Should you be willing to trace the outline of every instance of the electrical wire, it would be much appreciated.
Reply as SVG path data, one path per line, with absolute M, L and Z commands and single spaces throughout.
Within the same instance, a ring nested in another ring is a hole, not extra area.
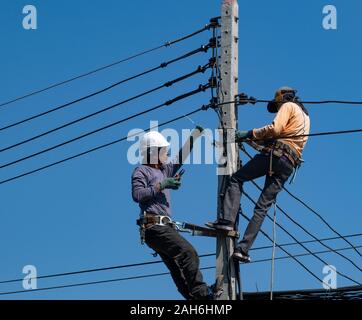
M 116 140 L 114 140 L 108 143 L 104 144 L 98 146 L 77 154 L 63 159 L 41 167 L 23 173 L 4 180 L 0 180 L 0 185 L 16 180 L 21 178 L 44 170 L 49 168 L 66 162 L 80 157 L 96 151 L 100 150 L 127 140 L 128 138 L 139 135 L 134 133 L 133 135 L 129 135 Z M 168 124 L 179 120 L 196 113 L 205 109 L 202 107 L 197 109 L 186 114 L 184 114 L 178 117 L 162 123 L 158 127 L 164 126 Z M 155 127 L 143 130 L 146 132 L 151 130 Z
M 80 283 L 74 284 L 65 285 L 49 287 L 35 289 L 14 291 L 10 292 L 0 292 L 0 295 L 8 295 L 34 292 L 45 291 L 60 289 L 76 287 L 91 285 L 112 283 L 113 282 L 117 282 L 142 279 L 155 277 L 169 275 L 169 272 L 165 272 L 161 273 L 157 273 L 135 276 L 114 279 Z M 289 255 L 280 257 L 276 257 L 275 260 L 295 259 L 299 257 L 309 256 L 309 253 L 301 253 L 303 254 Z M 266 259 L 262 259 L 253 261 L 248 264 L 260 263 L 264 262 L 268 262 L 272 259 L 268 258 Z M 215 269 L 215 266 L 204 267 L 200 268 L 201 271 Z M 312 253 L 316 254 L 321 254 L 328 253 L 328 251 L 320 251 Z M 348 247 L 346 248 L 342 248 L 336 249 L 340 251 L 348 250 L 352 249 Z M 362 248 L 362 245 L 358 246 Z
M 105 130 L 140 116 L 151 112 L 164 107 L 169 106 L 176 102 L 204 91 L 208 89 L 210 85 L 202 85 L 197 89 L 181 95 L 171 100 L 168 100 L 151 108 L 145 110 L 114 122 L 94 130 L 88 132 L 74 138 L 65 141 L 51 147 L 49 147 L 37 152 L 7 163 L 0 166 L 0 170 L 5 168 L 24 161 L 32 158 L 39 155 L 49 152 L 58 148 L 79 140 L 94 134 Z
M 151 73 L 157 70 L 165 68 L 170 65 L 174 63 L 190 57 L 198 53 L 203 52 L 207 52 L 211 46 L 210 42 L 209 44 L 201 46 L 200 48 L 191 51 L 183 55 L 168 61 L 162 63 L 158 66 L 152 68 L 137 74 L 122 80 L 115 83 L 102 89 L 82 97 L 48 110 L 16 122 L 5 126 L 0 128 L 0 131 L 2 131 L 30 121 L 68 107 L 74 104 L 85 100 L 105 92 L 113 88 L 122 84 Z M 4 151 L 12 148 L 14 146 L 11 146 L 0 151 Z
M 282 188 L 293 198 L 300 203 L 306 208 L 313 213 L 334 233 L 338 236 L 339 236 L 348 244 L 353 247 L 355 247 L 353 245 L 348 239 L 343 238 L 339 232 L 329 224 L 325 218 L 310 206 L 304 201 L 291 192 L 285 187 Z M 362 256 L 362 254 L 355 248 L 354 248 L 355 252 L 356 252 L 360 255 L 358 256 Z
M 325 265 L 330 265 L 326 261 L 318 256 L 313 254 L 311 250 L 303 244 L 301 243 L 298 244 L 306 250 L 306 251 L 310 253 L 317 259 Z M 360 285 L 360 283 L 359 282 L 344 274 L 337 270 L 336 269 L 336 273 L 342 277 L 358 285 Z M 298 242 L 299 242 L 290 232 L 278 223 L 275 224 L 282 230 L 295 241 Z M 243 193 L 250 201 L 256 205 L 256 201 L 251 198 L 244 190 Z M 268 220 L 272 220 L 272 218 L 267 215 Z M 280 207 L 278 207 L 279 209 L 280 211 Z
M 231 104 L 241 105 L 245 105 L 249 103 L 251 104 L 266 103 L 272 102 L 275 100 L 258 99 L 254 99 L 246 98 L 244 99 L 237 99 L 219 103 L 214 106 L 216 107 Z M 362 101 L 358 101 L 338 100 L 330 100 L 310 101 L 301 101 L 297 101 L 304 104 L 316 104 L 314 105 L 323 104 L 343 104 L 358 105 L 362 105 Z
M 109 64 L 103 66 L 98 68 L 79 75 L 68 79 L 29 93 L 24 95 L 2 103 L 1 102 L 0 107 L 11 104 L 17 101 L 22 100 L 29 97 L 49 90 L 54 88 L 71 82 L 98 72 L 120 64 L 134 59 L 141 56 L 145 55 L 163 48 L 169 47 L 175 44 L 183 41 L 193 37 L 211 28 L 212 24 L 208 24 L 202 28 L 196 31 L 176 39 L 171 41 L 168 41 L 163 44 L 137 53 Z
M 91 273 L 105 271 L 121 269 L 149 265 L 164 263 L 161 259 L 156 261 L 148 261 L 144 262 L 113 266 L 107 267 L 88 269 L 76 271 L 59 273 L 37 276 L 36 279 L 41 279 L 54 278 L 73 275 Z M 321 241 L 325 241 L 338 240 L 344 238 L 361 237 L 362 233 L 357 234 L 353 234 L 347 235 L 340 237 L 332 237 L 320 239 Z M 0 281 L 0 284 L 5 284 L 23 281 L 23 278 L 17 278 L 19 279 L 4 280 Z M 268 246 L 263 246 L 252 248 L 249 250 L 254 251 L 270 249 L 274 246 L 270 245 Z M 298 245 L 297 241 L 288 243 L 278 244 L 282 247 L 293 246 Z M 198 258 L 203 258 L 208 257 L 215 256 L 216 253 L 200 254 Z M 305 240 L 300 243 L 314 243 L 319 242 L 315 240 Z M 265 260 L 261 260 L 259 262 L 270 261 L 270 258 Z M 343 250 L 352 249 L 352 248 L 348 247 Z M 323 251 L 323 253 L 327 253 L 331 251 Z M 256 260 L 251 262 L 252 264 L 257 262 Z M 31 280 L 36 278 L 27 278 Z M 308 253 L 305 255 L 309 255 Z
M 277 207 L 291 222 L 297 226 L 307 234 L 317 241 L 323 246 L 328 249 L 334 252 L 334 250 L 333 248 L 325 244 L 321 241 L 318 241 L 318 238 L 304 227 L 298 222 L 294 219 L 283 209 L 278 205 L 277 206 Z M 362 272 L 362 268 L 359 267 L 354 261 L 349 258 L 338 252 L 335 252 L 337 254 L 344 259 L 350 263 L 357 269 L 361 272 Z M 263 191 L 262 187 L 252 180 L 251 182 L 259 191 Z M 241 149 L 243 153 L 247 155 L 249 159 L 252 159 L 251 155 L 246 151 L 244 147 Z M 353 249 L 354 247 L 352 244 L 348 242 L 348 244 L 352 246 Z M 358 252 L 359 251 L 355 249 L 355 251 L 357 251 Z
M 290 257 L 295 261 L 313 277 L 320 283 L 324 283 L 327 285 L 326 286 L 330 287 L 329 284 L 326 283 L 321 279 L 304 264 L 286 250 L 278 244 L 274 244 Z M 260 227 L 260 232 L 270 241 L 272 242 L 272 238 L 265 232 Z M 251 218 L 250 220 L 240 209 L 239 215 L 240 213 L 246 220 L 250 222 Z M 249 200 L 253 202 L 253 199 L 248 195 L 244 192 L 243 192 L 248 198 Z M 313 255 L 313 251 L 312 253 L 309 249 L 309 253 Z

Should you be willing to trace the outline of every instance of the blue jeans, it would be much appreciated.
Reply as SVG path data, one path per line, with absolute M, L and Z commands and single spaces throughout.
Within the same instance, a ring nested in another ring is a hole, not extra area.
M 253 216 L 248 225 L 242 239 L 239 243 L 240 248 L 246 255 L 254 242 L 265 218 L 269 209 L 276 199 L 278 194 L 282 189 L 285 183 L 293 172 L 293 164 L 285 157 L 280 157 L 273 156 L 272 163 L 272 167 L 273 175 L 269 176 L 270 154 L 258 154 L 240 169 L 232 175 L 227 184 L 224 197 L 221 214 L 219 218 L 229 221 L 234 224 L 238 216 L 243 185 L 244 182 L 256 179 L 263 176 L 266 176 L 264 187 L 255 207 Z

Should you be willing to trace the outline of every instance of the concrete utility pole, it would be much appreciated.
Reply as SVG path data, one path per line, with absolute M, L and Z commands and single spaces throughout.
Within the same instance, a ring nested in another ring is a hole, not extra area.
M 218 100 L 220 103 L 234 100 L 238 92 L 238 5 L 237 0 L 223 0 L 222 6 L 221 23 L 221 52 L 219 64 L 221 81 L 220 82 L 221 86 L 218 96 Z M 226 164 L 218 166 L 218 217 L 220 213 L 221 205 L 226 179 L 237 170 L 239 162 L 238 146 L 230 141 L 234 141 L 234 133 L 237 126 L 237 110 L 235 104 L 222 105 L 222 110 L 220 129 L 220 134 L 223 134 L 224 143 L 220 154 L 226 156 Z M 217 236 L 217 245 L 216 254 L 217 258 L 216 265 L 216 277 L 220 275 L 224 275 L 224 291 L 219 300 L 237 300 L 237 277 L 239 269 L 239 265 L 235 264 L 231 256 L 234 250 L 235 243 L 235 239 L 226 235 L 221 234 Z

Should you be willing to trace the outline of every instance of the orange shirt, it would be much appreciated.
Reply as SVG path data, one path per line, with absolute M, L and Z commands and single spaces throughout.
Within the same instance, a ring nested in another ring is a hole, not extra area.
M 300 135 L 309 134 L 310 130 L 310 119 L 296 103 L 291 102 L 287 102 L 282 105 L 279 110 L 272 124 L 263 127 L 258 129 L 253 129 L 253 137 L 257 139 L 262 139 L 275 138 L 289 136 L 295 136 Z M 287 144 L 293 148 L 297 153 L 300 158 L 303 150 L 308 139 L 308 137 L 300 137 L 298 138 L 288 138 L 280 139 L 280 141 Z

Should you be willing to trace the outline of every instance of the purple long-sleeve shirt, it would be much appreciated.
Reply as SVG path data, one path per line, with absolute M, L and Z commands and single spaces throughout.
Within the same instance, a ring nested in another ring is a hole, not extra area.
M 161 182 L 166 178 L 173 177 L 181 166 L 172 162 L 161 166 L 160 170 L 146 165 L 139 165 L 134 171 L 132 175 L 132 196 L 134 201 L 138 203 L 142 214 L 144 211 L 155 214 L 171 216 L 170 191 L 168 188 L 158 192 L 157 184 Z

